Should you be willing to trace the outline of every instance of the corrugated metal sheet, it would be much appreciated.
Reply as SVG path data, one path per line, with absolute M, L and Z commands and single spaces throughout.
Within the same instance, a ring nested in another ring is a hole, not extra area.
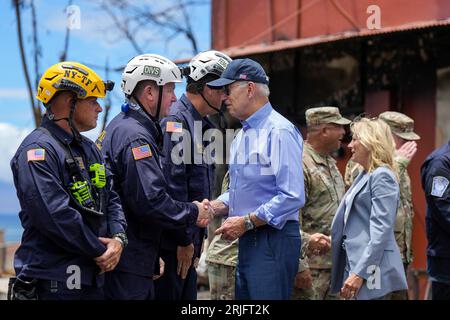
M 393 27 L 387 27 L 376 30 L 372 30 L 350 31 L 337 34 L 320 36 L 307 38 L 284 41 L 278 41 L 268 44 L 261 44 L 242 47 L 234 47 L 221 50 L 232 58 L 264 53 L 279 51 L 314 45 L 361 37 L 367 37 L 398 32 L 402 32 L 437 27 L 450 26 L 450 17 L 449 19 L 430 21 L 416 22 Z M 185 64 L 189 62 L 191 58 L 183 58 L 173 61 L 177 64 Z
M 337 34 L 329 35 L 285 41 L 279 41 L 269 44 L 263 44 L 240 47 L 229 48 L 222 50 L 225 53 L 232 57 L 237 57 L 257 54 L 278 51 L 313 45 L 348 39 L 362 37 L 367 37 L 398 32 L 402 32 L 435 27 L 446 26 L 450 26 L 450 19 L 444 19 L 446 20 L 431 21 L 417 22 L 394 27 L 388 27 L 377 30 L 372 30 L 350 31 Z
M 437 21 L 450 18 L 450 0 L 444 0 L 245 0 L 212 0 L 211 26 L 212 30 L 212 47 L 218 50 L 223 50 L 227 48 L 248 46 L 277 41 L 287 41 L 299 39 L 307 39 L 327 35 L 337 35 L 350 30 L 356 31 L 366 29 L 368 24 L 377 21 L 384 27 L 395 27 L 422 21 Z

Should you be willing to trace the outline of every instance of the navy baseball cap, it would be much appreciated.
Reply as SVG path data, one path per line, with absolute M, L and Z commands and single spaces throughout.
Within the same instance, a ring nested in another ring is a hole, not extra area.
M 223 87 L 232 83 L 236 81 L 250 81 L 265 84 L 269 84 L 269 79 L 266 74 L 262 66 L 254 60 L 246 58 L 247 59 L 236 59 L 229 63 L 227 67 L 222 74 L 221 77 L 213 81 L 207 83 L 208 86 L 212 88 L 218 88 Z

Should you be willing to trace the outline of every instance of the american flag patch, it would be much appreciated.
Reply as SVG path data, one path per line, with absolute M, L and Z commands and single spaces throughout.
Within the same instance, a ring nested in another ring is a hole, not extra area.
M 148 144 L 142 146 L 133 148 L 132 149 L 133 156 L 135 160 L 139 160 L 145 158 L 153 156 L 150 148 Z
M 27 161 L 41 161 L 45 160 L 45 149 L 32 149 L 27 151 Z
M 166 132 L 178 133 L 182 133 L 182 123 L 178 122 L 170 122 L 170 121 L 166 123 Z
M 245 74 L 240 74 L 239 79 L 245 79 L 243 80 L 247 79 L 247 75 Z

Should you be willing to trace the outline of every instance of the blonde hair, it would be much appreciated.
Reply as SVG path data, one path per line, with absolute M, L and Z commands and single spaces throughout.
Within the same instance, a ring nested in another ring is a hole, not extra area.
M 361 120 L 352 123 L 350 127 L 353 134 L 357 136 L 363 146 L 368 149 L 370 153 L 368 167 L 368 173 L 372 172 L 379 167 L 384 166 L 392 170 L 398 179 L 398 173 L 396 164 L 394 158 L 396 147 L 394 139 L 390 127 L 383 121 L 379 119 L 374 120 L 372 119 L 362 118 Z

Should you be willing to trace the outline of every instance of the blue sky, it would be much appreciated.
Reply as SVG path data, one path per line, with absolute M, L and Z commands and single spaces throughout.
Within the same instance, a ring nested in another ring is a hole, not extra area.
M 9 166 L 9 162 L 18 146 L 28 132 L 35 128 L 21 62 L 17 36 L 15 12 L 10 0 L 0 2 L 0 28 L 2 35 L 2 49 L 0 63 L 2 74 L 0 80 L 0 213 L 18 209 Z M 98 0 L 74 0 L 73 4 L 79 6 L 81 14 L 81 29 L 72 31 L 67 59 L 93 65 L 104 65 L 107 58 L 111 67 L 122 66 L 137 53 L 126 40 L 121 40 L 117 33 L 108 28 L 112 23 L 108 16 L 97 8 Z M 63 49 L 66 20 L 65 8 L 68 1 L 44 0 L 35 0 L 39 32 L 38 36 L 42 49 L 40 68 L 41 73 L 51 65 L 58 62 L 58 58 Z M 166 48 L 160 34 L 156 34 L 150 30 L 143 30 L 142 38 L 147 39 L 140 44 L 146 52 L 160 54 L 172 59 L 191 57 L 191 47 L 183 37 L 175 38 Z M 190 10 L 194 32 L 196 34 L 200 51 L 210 49 L 210 4 L 195 7 Z M 34 75 L 33 52 L 31 33 L 32 28 L 30 10 L 25 8 L 22 17 L 22 23 L 29 74 Z M 110 79 L 117 83 L 112 94 L 113 107 L 110 113 L 110 119 L 119 112 L 122 98 L 120 87 L 120 73 L 110 73 Z M 133 2 L 144 6 L 165 6 L 170 0 L 143 0 Z M 98 130 L 94 129 L 86 134 L 92 138 L 98 136 Z M 183 85 L 179 85 L 177 89 L 178 96 L 183 92 Z M 105 75 L 103 70 L 95 69 L 101 76 Z

